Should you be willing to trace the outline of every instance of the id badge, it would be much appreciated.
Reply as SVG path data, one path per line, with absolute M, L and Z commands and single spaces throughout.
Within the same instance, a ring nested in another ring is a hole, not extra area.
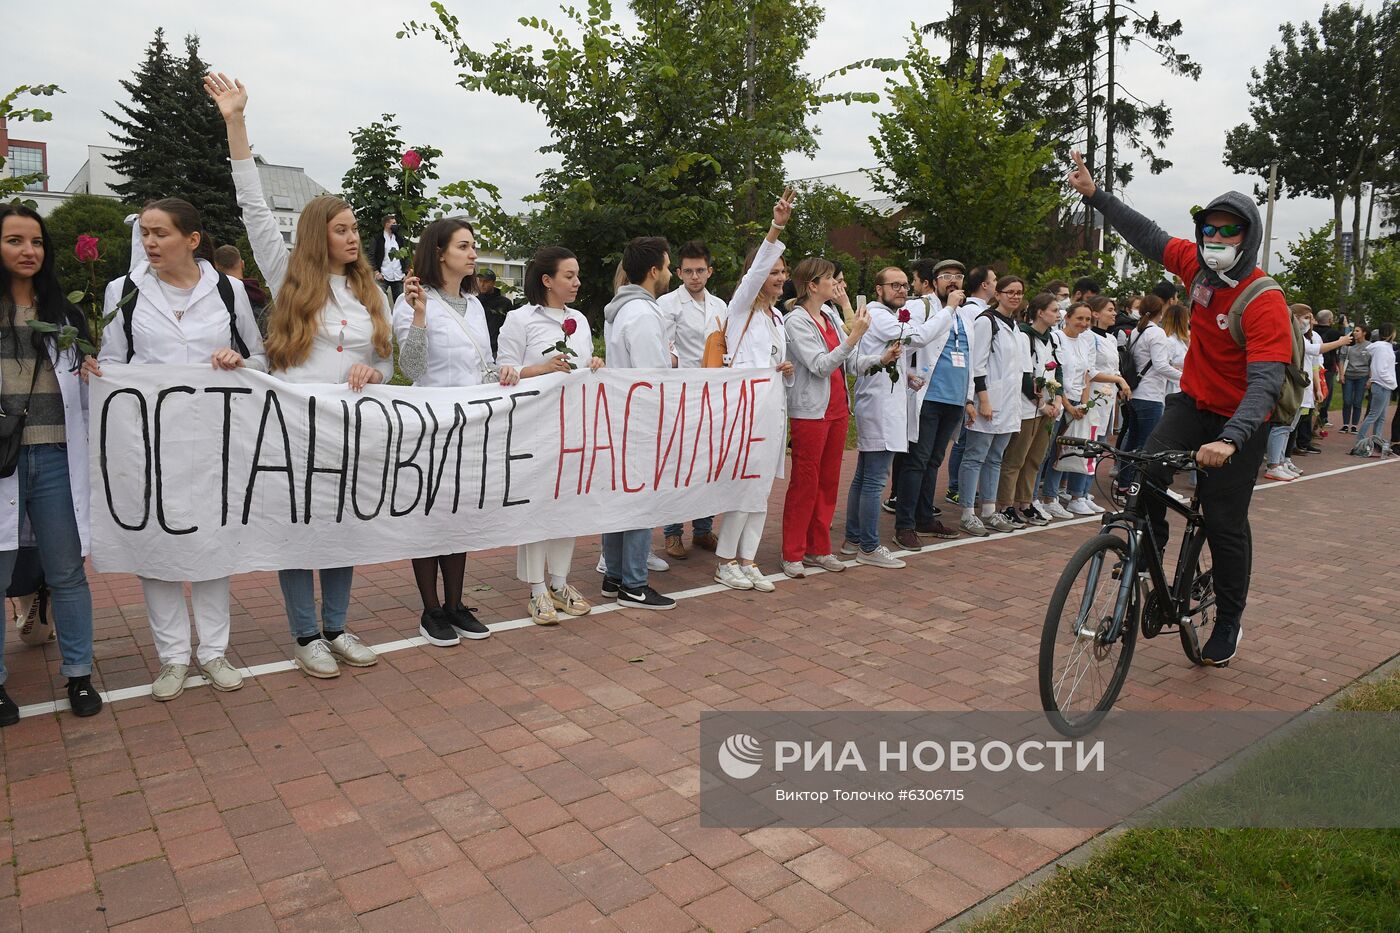
M 958 351 L 953 351 L 950 355 L 950 361 L 952 366 L 956 368 L 966 368 L 966 362 L 965 353 Z
M 1201 282 L 1194 287 L 1192 291 L 1192 300 L 1203 307 L 1208 308 L 1213 298 L 1215 292 L 1214 288 L 1209 286 L 1205 283 Z

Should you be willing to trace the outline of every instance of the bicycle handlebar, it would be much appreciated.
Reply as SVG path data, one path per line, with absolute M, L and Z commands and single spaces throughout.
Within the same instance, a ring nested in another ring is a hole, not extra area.
M 1087 456 L 1107 456 L 1140 464 L 1155 464 L 1169 467 L 1175 472 L 1182 472 L 1197 468 L 1194 451 L 1164 451 L 1152 454 L 1133 451 L 1126 451 L 1101 442 L 1083 438 L 1059 437 L 1056 442 L 1058 446 L 1079 449 Z

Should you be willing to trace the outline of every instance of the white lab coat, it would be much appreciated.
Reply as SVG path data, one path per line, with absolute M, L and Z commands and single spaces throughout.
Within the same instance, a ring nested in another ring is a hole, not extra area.
M 780 241 L 765 240 L 760 245 L 754 261 L 736 289 L 728 307 L 726 326 L 726 362 L 729 367 L 738 369 L 749 368 L 773 370 L 786 359 L 787 337 L 780 312 L 775 308 L 754 307 L 757 297 L 773 266 L 783 254 L 785 247 Z M 773 371 L 775 384 L 773 390 L 779 392 L 786 412 L 785 386 L 791 383 L 792 377 L 780 377 Z M 778 444 L 775 477 L 785 477 L 785 461 L 783 447 Z
M 1015 324 L 998 319 L 993 323 L 992 313 L 980 313 L 974 322 L 971 341 L 972 353 L 972 368 L 967 400 L 977 408 L 977 379 L 985 378 L 986 393 L 994 414 L 989 420 L 978 412 L 968 430 L 986 434 L 1013 434 L 1020 430 L 1021 414 L 1020 402 L 1022 376 L 1030 367 L 1029 346 L 1019 333 Z
M 491 346 L 483 307 L 474 295 L 468 295 L 465 315 L 460 315 L 442 300 L 434 289 L 426 289 L 427 297 L 425 318 L 427 353 L 427 369 L 415 385 L 429 387 L 475 386 L 484 383 L 485 370 L 492 368 Z M 393 310 L 392 325 L 396 338 L 401 344 L 408 339 L 415 311 L 405 297 L 400 295 Z
M 912 339 L 905 352 L 905 370 L 921 377 L 922 385 L 916 390 L 907 392 L 907 422 L 908 441 L 912 444 L 918 440 L 921 407 L 929 388 L 931 374 L 952 329 L 954 312 L 943 307 L 935 293 L 909 299 L 905 305 L 911 312 Z M 914 354 L 918 354 L 919 366 L 912 365 Z
M 898 374 L 894 384 L 883 369 L 871 374 L 860 373 L 855 384 L 853 411 L 857 425 L 859 451 L 907 451 L 909 434 L 908 419 L 908 394 L 906 354 L 901 353 L 896 359 Z M 857 348 L 855 356 L 882 355 L 888 345 L 902 336 L 897 311 L 877 302 L 866 305 L 871 324 Z M 907 323 L 903 328 L 903 336 L 910 336 L 913 328 Z
M 56 354 L 50 345 L 50 358 L 56 374 L 63 400 L 69 477 L 76 523 L 84 556 L 88 555 L 90 520 L 88 452 L 88 390 L 73 369 L 77 357 L 72 348 Z M 9 476 L 0 478 L 0 550 L 13 550 L 32 543 L 32 533 L 25 516 L 21 515 L 18 502 L 19 470 Z
M 1300 409 L 1312 409 L 1316 407 L 1315 384 L 1318 378 L 1318 371 L 1322 366 L 1322 353 L 1321 349 L 1323 341 L 1320 335 L 1315 331 L 1310 335 L 1304 335 L 1304 371 L 1311 377 L 1301 400 Z
M 587 366 L 593 355 L 592 335 L 587 318 L 575 309 L 554 309 L 536 305 L 524 305 L 509 312 L 498 336 L 497 360 L 500 365 L 520 368 L 539 365 L 547 362 L 558 354 L 552 347 L 563 338 L 562 323 L 566 317 L 576 322 L 575 333 L 567 339 L 567 345 L 577 354 L 569 360 L 581 369 Z

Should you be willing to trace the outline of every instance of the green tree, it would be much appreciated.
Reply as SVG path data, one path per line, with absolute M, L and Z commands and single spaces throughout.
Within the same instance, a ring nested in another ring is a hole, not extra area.
M 202 78 L 208 69 L 198 55 L 198 36 L 185 37 L 186 57 L 173 56 L 162 29 L 158 29 L 132 79 L 118 82 L 131 98 L 131 104 L 116 102 L 120 115 L 102 114 L 116 127 L 111 136 L 122 151 L 108 160 L 127 180 L 111 187 L 126 201 L 138 205 L 157 198 L 178 197 L 188 201 L 200 210 L 207 231 L 221 244 L 235 241 L 242 229 L 224 142 L 224 129 L 216 108 L 203 92 Z
M 1289 246 L 1291 258 L 1283 263 L 1282 269 L 1274 276 L 1284 288 L 1290 301 L 1306 303 L 1317 309 L 1332 306 L 1338 294 L 1338 271 L 1333 259 L 1332 243 L 1335 225 L 1330 222 L 1321 228 L 1313 230 Z
M 342 179 L 342 195 L 351 206 L 363 235 L 381 230 L 383 216 L 394 214 L 410 237 L 416 237 L 440 202 L 427 193 L 428 182 L 439 178 L 434 166 L 442 151 L 428 145 L 408 146 L 400 139 L 401 126 L 395 122 L 395 114 L 383 114 L 380 120 L 350 132 L 353 163 Z M 405 171 L 401 159 L 410 148 L 423 160 L 415 171 Z
M 56 269 L 65 294 L 86 289 L 89 283 L 89 272 L 86 264 L 79 262 L 72 248 L 81 234 L 99 238 L 99 258 L 95 266 L 99 281 L 104 283 L 125 275 L 129 267 L 131 251 L 131 228 L 124 222 L 132 208 L 110 198 L 78 193 L 60 204 L 45 221 L 55 245 L 60 244 L 56 257 Z
M 53 120 L 51 112 L 35 107 L 17 107 L 16 102 L 23 96 L 46 97 L 63 92 L 56 84 L 20 85 L 0 99 L 0 122 L 18 122 L 26 120 L 37 123 Z M 44 179 L 43 173 L 28 173 L 12 177 L 3 170 L 9 153 L 0 151 L 0 198 L 20 193 L 29 185 Z
M 878 133 L 869 140 L 879 168 L 870 173 L 875 189 L 907 206 L 899 224 L 887 224 L 884 233 L 889 243 L 911 255 L 952 256 L 970 264 L 1002 262 L 1023 266 L 1029 264 L 1038 232 L 1047 217 L 1063 202 L 1058 185 L 1045 180 L 1054 156 L 1052 147 L 1036 142 L 1037 125 L 1010 129 L 1007 100 L 1016 85 L 1000 81 L 1002 58 L 994 55 L 980 83 L 972 76 L 947 78 L 919 36 L 914 37 L 897 75 L 886 79 L 886 94 L 891 110 L 877 114 Z
M 1386 98 L 1400 93 L 1400 87 L 1382 88 L 1381 45 L 1375 17 L 1345 2 L 1337 7 L 1325 6 L 1317 24 L 1280 25 L 1281 45 L 1272 47 L 1262 69 L 1252 69 L 1250 114 L 1253 122 L 1238 125 L 1227 134 L 1224 163 L 1236 171 L 1263 177 L 1271 163 L 1278 163 L 1279 197 L 1289 198 L 1301 195 L 1331 198 L 1333 205 L 1334 301 L 1344 310 L 1347 280 L 1342 243 L 1345 201 L 1352 197 L 1354 207 L 1351 228 L 1356 245 L 1361 243 L 1362 185 L 1383 174 L 1386 162 L 1395 156 L 1385 148 L 1383 108 Z
M 873 100 L 871 94 L 828 94 L 798 67 L 823 13 L 815 0 L 746 0 L 738 14 L 731 0 L 632 0 L 638 23 L 634 31 L 616 21 L 607 0 L 590 0 L 585 11 L 566 6 L 562 26 L 540 17 L 524 17 L 519 22 L 539 35 L 542 48 L 502 41 L 485 50 L 472 45 L 442 3 L 434 3 L 435 21 L 407 23 L 401 35 L 428 35 L 451 50 L 463 88 L 519 99 L 543 114 L 553 139 L 543 150 L 558 162 L 540 175 L 540 191 L 526 199 L 537 211 L 526 218 L 508 218 L 487 203 L 481 213 L 490 231 L 522 255 L 547 242 L 565 244 L 580 256 L 583 285 L 579 305 L 596 311 L 606 302 L 622 247 L 633 236 L 662 234 L 675 243 L 694 238 L 706 239 L 716 258 L 720 280 L 734 280 L 738 256 L 759 234 L 757 222 L 782 189 L 782 157 L 790 152 L 813 152 L 816 133 L 809 121 L 817 108 L 832 101 Z
M 1388 321 L 1400 324 L 1400 240 L 1388 240 L 1372 251 L 1369 274 L 1359 284 L 1354 294 L 1357 316 L 1370 324 Z

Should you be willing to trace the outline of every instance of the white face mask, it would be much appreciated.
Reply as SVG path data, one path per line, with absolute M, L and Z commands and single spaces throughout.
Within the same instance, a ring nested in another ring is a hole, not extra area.
M 1070 297 L 1064 297 L 1057 300 L 1058 307 L 1061 312 L 1067 311 L 1070 304 Z
M 1232 244 L 1214 243 L 1205 243 L 1201 247 L 1206 266 L 1215 272 L 1220 273 L 1227 272 L 1236 262 L 1238 258 L 1238 247 Z

